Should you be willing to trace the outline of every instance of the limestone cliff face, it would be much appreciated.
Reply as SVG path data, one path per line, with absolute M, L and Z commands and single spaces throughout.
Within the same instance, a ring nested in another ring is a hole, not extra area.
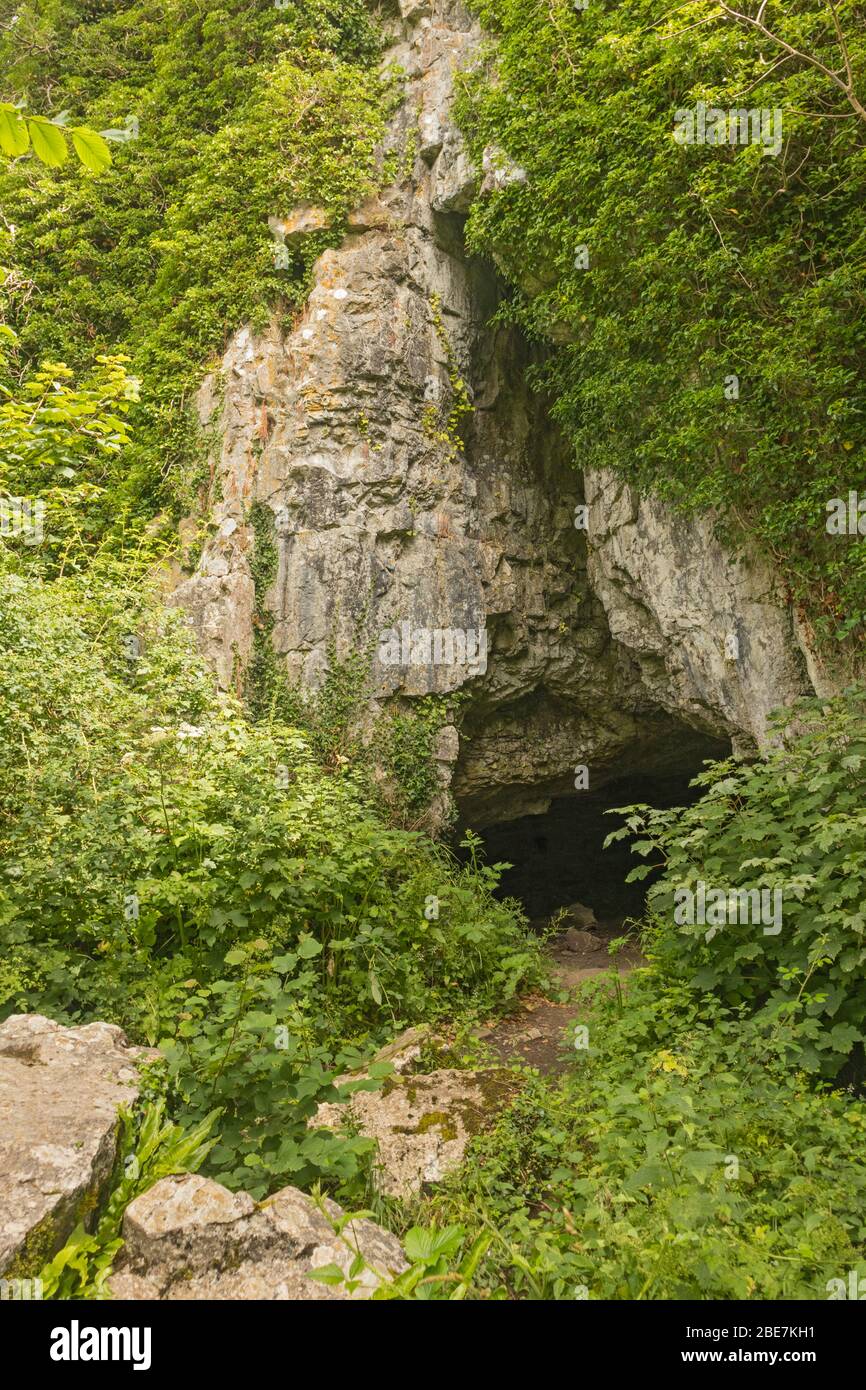
M 354 214 L 344 244 L 320 257 L 305 313 L 258 336 L 243 328 L 230 343 L 219 374 L 205 382 L 199 397 L 201 419 L 213 432 L 220 501 L 214 508 L 215 535 L 173 599 L 188 609 L 207 657 L 226 686 L 236 679 L 251 654 L 255 595 L 251 572 L 251 505 L 260 502 L 274 511 L 279 570 L 265 602 L 274 616 L 273 641 L 292 676 L 314 685 L 320 679 L 330 638 L 342 653 L 371 638 L 373 706 L 393 698 L 463 691 L 460 727 L 440 739 L 442 771 L 466 819 L 478 824 L 525 815 L 573 789 L 575 765 L 587 764 L 595 784 L 637 770 L 689 768 L 712 739 L 747 746 L 763 739 L 768 710 L 812 689 L 791 617 L 765 566 L 732 561 L 720 548 L 707 521 L 685 522 L 604 475 L 582 476 L 540 399 L 524 384 L 530 352 L 514 331 L 489 325 L 501 292 L 494 270 L 466 255 L 461 231 L 471 201 L 525 175 L 501 151 L 489 150 L 482 170 L 474 171 L 449 113 L 455 72 L 470 65 L 482 36 L 466 11 L 452 0 L 401 0 L 388 59 L 405 70 L 405 94 L 382 151 L 395 154 L 402 176 Z M 405 633 L 469 634 L 467 651 L 417 642 L 406 647 Z M 446 423 L 463 392 L 471 409 L 461 421 L 462 443 Z M 274 209 L 282 227 L 310 220 L 310 210 Z M 585 502 L 588 528 L 575 525 Z M 484 655 L 471 645 L 483 633 Z

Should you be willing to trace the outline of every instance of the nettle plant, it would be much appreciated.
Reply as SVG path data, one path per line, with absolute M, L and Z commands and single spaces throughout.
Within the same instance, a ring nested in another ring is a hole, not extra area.
M 646 877 L 656 865 L 664 874 L 649 888 L 648 905 L 655 925 L 649 934 L 652 954 L 664 977 L 681 978 L 733 1005 L 745 1004 L 770 1026 L 785 1023 L 790 1057 L 799 1066 L 834 1078 L 848 1061 L 850 1075 L 862 1073 L 866 996 L 866 692 L 854 688 L 832 700 L 809 699 L 777 714 L 771 730 L 774 742 L 764 757 L 751 762 L 728 761 L 712 765 L 694 781 L 705 794 L 691 807 L 660 811 L 643 805 L 621 808 L 627 823 L 607 840 L 638 836 L 632 849 L 651 862 L 632 870 L 631 879 Z M 782 889 L 781 931 L 768 933 L 753 924 L 727 924 L 708 932 L 705 923 L 675 923 L 674 900 L 677 888 L 695 889 L 700 881 L 727 890 Z

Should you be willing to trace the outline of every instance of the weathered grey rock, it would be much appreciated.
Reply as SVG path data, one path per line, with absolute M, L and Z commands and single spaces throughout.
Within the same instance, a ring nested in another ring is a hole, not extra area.
M 516 184 L 525 184 L 527 180 L 527 172 L 503 150 L 497 146 L 487 146 L 483 152 L 482 159 L 483 177 L 479 191 L 481 195 L 502 190 Z
M 371 230 L 381 230 L 389 228 L 391 224 L 391 215 L 388 209 L 377 198 L 373 197 L 368 199 L 350 213 L 347 220 L 349 229 L 355 232 L 365 232 Z
M 474 170 L 450 115 L 455 72 L 476 62 L 482 35 L 459 0 L 405 1 L 391 20 L 394 42 L 386 56 L 406 73 L 405 99 L 391 121 L 382 149 L 404 173 L 355 214 L 346 241 L 320 258 L 304 315 L 256 336 L 240 330 L 198 398 L 202 422 L 214 438 L 213 532 L 196 573 L 183 581 L 172 599 L 189 611 L 203 651 L 225 687 L 238 682 L 252 650 L 251 503 L 263 502 L 274 512 L 278 566 L 264 601 L 274 616 L 273 641 L 291 679 L 320 684 L 331 637 L 341 657 L 367 639 L 372 645 L 369 719 L 390 702 L 461 692 L 461 718 L 437 748 L 440 788 L 431 823 L 444 816 L 453 795 L 466 822 L 477 826 L 548 810 L 552 798 L 575 794 L 575 767 L 587 765 L 593 790 L 618 777 L 642 773 L 692 774 L 705 758 L 762 741 L 768 708 L 813 689 L 791 613 L 764 567 L 736 562 L 713 541 L 708 523 L 690 526 L 655 502 L 636 503 L 600 474 L 583 478 L 540 399 L 525 387 L 526 370 L 537 355 L 512 330 L 488 327 L 502 295 L 495 271 L 465 254 L 462 220 L 483 174 L 511 179 L 523 171 L 491 147 L 486 170 Z M 446 429 L 459 378 L 471 404 L 459 439 Z M 725 640 L 737 633 L 741 658 L 725 660 Z M 483 660 L 470 660 L 470 645 L 483 637 Z M 588 504 L 588 530 L 577 524 L 582 505 Z
M 564 920 L 580 929 L 587 930 L 597 927 L 598 923 L 593 909 L 579 902 L 574 902 L 563 909 Z
M 601 952 L 606 944 L 603 939 L 585 930 L 580 930 L 570 926 L 563 936 L 563 944 L 567 950 L 577 953 L 592 952 Z
M 429 16 L 432 12 L 432 5 L 431 0 L 399 0 L 399 6 L 401 15 L 404 19 L 415 20 Z
M 308 203 L 303 203 L 291 210 L 286 217 L 269 216 L 268 223 L 273 235 L 277 240 L 286 244 L 291 244 L 314 232 L 326 229 L 330 224 L 330 217 L 325 209 Z
M 354 1249 L 338 1237 L 331 1223 L 343 1215 L 341 1207 L 326 1199 L 326 1217 L 309 1196 L 289 1186 L 261 1204 L 196 1174 L 162 1179 L 128 1207 L 123 1221 L 124 1246 L 108 1285 L 114 1299 L 211 1300 L 326 1300 L 369 1297 L 381 1281 L 407 1268 L 401 1245 L 394 1236 L 367 1220 L 352 1222 L 344 1231 Z M 326 1285 L 308 1277 L 311 1270 L 336 1263 L 347 1275 L 357 1248 L 371 1267 L 357 1276 L 361 1285 L 350 1294 L 340 1285 Z
M 445 131 L 438 160 L 434 167 L 434 175 L 430 201 L 432 210 L 437 213 L 468 213 L 479 188 L 479 183 L 477 171 L 469 156 L 461 132 L 450 126 Z
M 14 1269 L 17 1274 L 33 1273 L 61 1247 L 79 1221 L 89 1222 L 111 1173 L 116 1157 L 119 1106 L 133 1103 L 139 1091 L 139 1062 L 159 1055 L 147 1049 L 130 1048 L 121 1029 L 103 1022 L 68 1029 L 40 1015 L 15 1015 L 0 1025 L 0 1274 Z
M 598 927 L 598 919 L 596 919 L 595 912 L 583 902 L 570 902 L 568 907 L 563 909 L 566 920 L 574 926 L 586 931 L 592 930 L 592 927 Z
M 384 1194 L 404 1198 L 417 1194 L 425 1184 L 439 1181 L 462 1162 L 471 1137 L 493 1121 L 496 1111 L 510 1095 L 514 1085 L 503 1073 L 441 1070 L 432 1073 L 388 1078 L 380 1091 L 357 1091 L 347 1104 L 321 1104 L 309 1123 L 311 1128 L 341 1129 L 349 1119 L 363 1135 L 377 1140 L 378 1158 L 373 1181 Z
M 657 705 L 684 719 L 692 727 L 729 735 L 735 743 L 751 749 L 766 742 L 768 713 L 812 688 L 790 607 L 785 604 L 772 569 L 758 556 L 732 558 L 715 538 L 713 516 L 681 516 L 654 498 L 642 498 L 611 473 L 588 473 L 585 480 L 589 517 L 589 579 L 605 609 L 613 638 L 637 659 L 642 685 Z

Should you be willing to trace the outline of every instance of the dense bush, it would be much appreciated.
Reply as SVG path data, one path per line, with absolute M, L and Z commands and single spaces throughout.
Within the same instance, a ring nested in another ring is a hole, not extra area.
M 866 694 L 856 690 L 832 700 L 805 700 L 777 718 L 777 745 L 756 762 L 714 764 L 696 780 L 705 794 L 689 808 L 659 811 L 646 807 L 629 807 L 627 826 L 613 835 L 638 834 L 634 849 L 665 869 L 663 877 L 650 888 L 649 905 L 659 923 L 650 936 L 653 954 L 668 978 L 682 978 L 733 1005 L 743 1003 L 767 1023 L 782 1015 L 795 1022 L 788 1046 L 795 1065 L 834 1077 L 849 1057 L 861 1074 L 866 1026 L 866 905 L 863 898 L 866 867 Z M 694 890 L 699 880 L 723 890 L 778 888 L 782 895 L 780 930 L 742 922 L 717 927 L 675 922 L 675 893 L 680 886 Z
M 538 948 L 509 908 L 493 899 L 494 870 L 456 867 L 448 853 L 420 835 L 389 828 L 375 812 L 361 776 L 349 762 L 331 774 L 313 757 L 303 732 L 282 725 L 250 725 L 234 700 L 216 695 L 178 615 L 93 570 L 85 580 L 47 583 L 11 574 L 0 579 L 0 735 L 11 754 L 0 773 L 0 1011 L 40 1010 L 66 1022 L 100 1017 L 119 1022 L 137 1039 L 168 1045 L 177 1084 L 195 1118 L 221 1104 L 226 1112 L 218 1161 L 229 1180 L 239 1182 L 238 1153 L 250 1168 L 272 1157 L 272 1173 L 319 1171 L 288 1153 L 331 1072 L 375 1038 L 389 1036 L 402 1022 L 500 1005 L 539 973 Z M 322 1149 L 322 1140 L 309 1140 L 304 1152 Z
M 386 99 L 372 66 L 380 50 L 379 36 L 362 0 L 289 0 L 279 7 L 232 0 L 193 6 L 174 0 L 155 7 L 133 0 L 98 8 L 76 1 L 50 6 L 1 0 L 0 23 L 1 94 L 50 115 L 65 109 L 95 128 L 122 128 L 131 117 L 137 122 L 135 137 L 113 147 L 113 166 L 97 178 L 70 167 L 46 170 L 33 157 L 0 162 L 0 262 L 7 271 L 0 292 L 0 313 L 19 331 L 23 359 L 34 365 L 49 357 L 83 370 L 98 353 L 127 353 L 142 396 L 131 417 L 136 439 L 127 459 L 127 477 L 114 488 L 115 532 L 131 517 L 148 519 L 166 501 L 189 507 L 203 478 L 187 405 L 200 377 L 233 332 L 249 320 L 261 326 L 279 305 L 290 311 L 304 300 L 313 257 L 342 236 L 345 214 L 371 187 L 373 149 L 382 127 Z M 276 267 L 268 216 L 284 216 L 304 198 L 323 204 L 333 217 L 333 229 L 311 238 L 285 269 Z
M 649 0 L 575 7 L 570 0 L 477 0 L 476 10 L 494 37 L 488 67 L 468 77 L 461 115 L 477 157 L 488 143 L 503 149 L 527 170 L 528 180 L 475 202 L 469 221 L 470 245 L 495 257 L 516 289 L 505 311 L 533 334 L 563 344 L 539 374 L 574 445 L 578 467 L 613 467 L 633 482 L 687 507 L 719 507 L 730 539 L 770 550 L 797 596 L 835 637 L 855 627 L 862 642 L 866 612 L 866 540 L 826 535 L 826 502 L 862 485 L 866 452 L 863 319 L 866 126 L 829 78 L 723 14 L 714 0 L 696 0 L 664 14 Z M 700 101 L 719 109 L 781 108 L 783 139 L 775 158 L 756 145 L 678 144 L 674 138 L 675 113 Z M 828 7 L 811 0 L 794 8 L 776 5 L 764 16 L 773 29 L 835 70 L 841 60 Z M 847 1 L 837 8 L 856 74 L 862 72 L 866 53 L 862 14 Z M 738 399 L 725 392 L 732 375 L 739 377 Z
M 780 1022 L 769 1036 L 708 996 L 698 998 L 681 988 L 664 988 L 652 972 L 631 984 L 624 1010 L 609 993 L 584 1002 L 579 1016 L 589 1027 L 589 1049 L 577 1051 L 562 1081 L 532 1080 L 489 1135 L 476 1140 L 459 1180 L 427 1206 L 424 1219 L 464 1224 L 474 1235 L 485 1231 L 493 1237 L 475 1280 L 475 1295 L 537 1299 L 827 1299 L 829 1279 L 847 1280 L 850 1269 L 863 1273 L 866 1112 L 862 1103 L 840 1093 L 816 1091 L 805 1076 L 791 1068 L 786 1054 L 791 1027 Z
M 124 355 L 101 355 L 79 382 L 65 364 L 47 361 L 31 372 L 21 371 L 16 334 L 0 324 L 0 493 L 24 499 L 43 510 L 39 522 L 40 538 L 20 535 L 6 545 L 6 562 L 18 561 L 19 567 L 45 575 L 73 572 L 87 565 L 112 520 L 126 461 L 122 451 L 129 440 L 126 416 L 132 403 L 138 400 L 138 383 L 127 374 Z

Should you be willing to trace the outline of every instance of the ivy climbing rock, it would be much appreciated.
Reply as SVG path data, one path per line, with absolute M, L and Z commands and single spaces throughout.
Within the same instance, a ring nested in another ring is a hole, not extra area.
M 456 76 L 479 60 L 482 36 L 475 19 L 455 0 L 427 0 L 388 11 L 391 44 L 383 60 L 401 70 L 402 92 L 379 152 L 382 187 L 351 219 L 344 242 L 320 255 L 304 312 L 257 333 L 242 327 L 199 395 L 201 419 L 214 436 L 212 534 L 196 571 L 183 580 L 171 600 L 188 608 L 203 651 L 226 686 L 235 683 L 264 637 L 291 681 L 314 686 L 329 651 L 369 650 L 370 718 L 391 702 L 461 694 L 459 733 L 440 765 L 441 784 L 475 826 L 545 811 L 556 797 L 573 794 L 576 763 L 588 766 L 595 788 L 628 772 L 693 771 L 702 758 L 762 743 L 768 710 L 814 690 L 806 641 L 764 568 L 734 563 L 704 526 L 686 530 L 675 513 L 647 503 L 634 526 L 597 473 L 584 477 L 544 403 L 527 385 L 527 372 L 543 351 L 492 319 L 505 293 L 494 267 L 467 253 L 462 232 L 473 198 L 508 197 L 526 177 L 503 148 L 488 146 L 483 168 L 474 168 L 452 114 Z M 275 562 L 254 588 L 254 505 L 272 513 Z M 724 656 L 732 629 L 740 635 L 737 661 Z M 484 661 L 471 659 L 483 637 Z

